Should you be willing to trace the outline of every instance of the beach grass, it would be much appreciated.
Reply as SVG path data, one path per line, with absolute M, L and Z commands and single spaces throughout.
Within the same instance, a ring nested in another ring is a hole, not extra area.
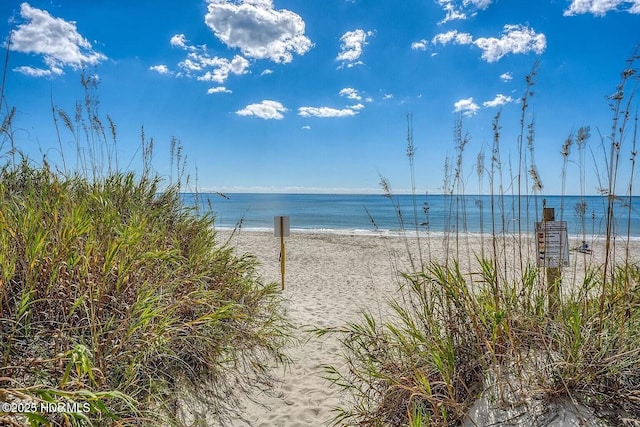
M 381 319 L 366 311 L 360 320 L 340 328 L 315 330 L 317 334 L 337 333 L 344 352 L 343 365 L 324 366 L 326 379 L 348 396 L 347 404 L 335 408 L 334 424 L 367 426 L 546 425 L 553 416 L 553 405 L 569 402 L 588 425 L 640 425 L 640 259 L 629 251 L 629 236 L 618 233 L 620 222 L 630 223 L 637 131 L 637 116 L 634 120 L 638 54 L 632 56 L 625 66 L 614 94 L 609 99 L 613 117 L 610 135 L 603 137 L 593 158 L 603 161 L 595 167 L 606 172 L 600 188 L 607 205 L 602 261 L 595 263 L 583 253 L 583 269 L 538 268 L 535 240 L 521 231 L 522 221 L 542 221 L 542 180 L 535 163 L 535 119 L 529 112 L 538 73 L 537 64 L 526 78 L 526 87 L 521 100 L 522 110 L 518 148 L 517 168 L 504 177 L 500 112 L 495 116 L 489 165 L 485 166 L 485 152 L 478 153 L 475 167 L 480 191 L 486 188 L 483 180 L 488 179 L 490 207 L 480 206 L 481 218 L 488 208 L 492 230 L 482 237 L 481 250 L 472 253 L 465 242 L 465 183 L 464 152 L 468 137 L 463 131 L 462 116 L 455 127 L 456 160 L 446 160 L 442 194 L 449 206 L 451 227 L 446 227 L 444 237 L 430 237 L 427 229 L 427 241 L 443 240 L 446 259 L 433 259 L 428 250 L 410 254 L 410 269 L 402 273 L 398 285 L 399 295 L 389 300 L 393 316 Z M 574 210 L 582 219 L 581 239 L 586 241 L 584 189 L 585 152 L 591 133 L 586 125 L 565 139 L 558 150 L 563 157 L 562 188 L 564 193 L 572 147 L 577 145 L 579 174 L 582 202 Z M 505 198 L 509 190 L 516 205 L 511 207 L 518 219 L 518 230 L 508 234 Z M 414 148 L 410 117 L 407 151 L 415 199 Z M 619 183 L 620 164 L 627 153 L 632 163 L 628 185 Z M 394 205 L 407 240 L 413 231 L 403 226 L 411 221 Z M 389 181 L 381 179 L 386 196 L 394 202 Z M 532 200 L 540 217 L 527 218 Z M 561 220 L 565 209 L 563 201 L 557 219 Z M 625 200 L 629 207 L 620 208 L 619 200 Z
M 77 148 L 77 159 L 64 159 L 54 170 L 44 158 L 39 164 L 25 157 L 14 143 L 11 121 L 16 109 L 8 109 L 1 130 L 4 163 L 0 172 L 0 401 L 37 410 L 11 410 L 11 406 L 0 407 L 0 425 L 97 425 L 209 425 L 214 421 L 227 419 L 236 413 L 238 400 L 250 389 L 270 386 L 271 368 L 289 362 L 283 350 L 291 336 L 278 285 L 264 282 L 256 271 L 257 261 L 250 255 L 236 255 L 232 247 L 218 238 L 211 213 L 185 206 L 179 197 L 187 182 L 181 145 L 173 141 L 172 154 L 177 178 L 168 183 L 151 172 L 153 141 L 142 135 L 142 173 L 122 171 L 117 162 L 115 125 L 108 119 L 110 131 L 105 131 L 95 109 L 94 82 L 83 77 L 82 84 L 88 97 L 78 104 L 74 123 L 62 109 L 52 106 L 53 115 L 72 136 Z M 64 412 L 41 410 L 43 405 L 62 405 Z
M 404 275 L 405 287 L 401 297 L 390 302 L 395 315 L 392 320 L 378 321 L 370 314 L 365 314 L 362 322 L 351 323 L 340 330 L 347 368 L 326 366 L 327 377 L 350 395 L 353 406 L 338 408 L 335 424 L 441 426 L 458 425 L 468 419 L 469 410 L 482 395 L 507 414 L 520 420 L 512 425 L 540 425 L 536 418 L 544 415 L 531 410 L 533 406 L 566 398 L 593 409 L 594 413 L 616 425 L 623 419 L 640 418 L 638 363 L 640 359 L 640 268 L 631 264 L 618 269 L 606 292 L 607 310 L 600 312 L 598 291 L 603 280 L 601 272 L 590 271 L 576 289 L 561 296 L 553 316 L 548 313 L 546 292 L 539 284 L 537 267 L 528 267 L 518 282 L 499 281 L 491 260 L 477 260 L 477 274 L 471 279 L 455 264 L 446 267 L 441 263 L 433 263 L 417 274 Z

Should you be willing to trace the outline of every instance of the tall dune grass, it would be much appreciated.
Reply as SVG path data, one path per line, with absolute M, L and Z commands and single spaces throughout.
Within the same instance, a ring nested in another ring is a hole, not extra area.
M 637 83 L 636 65 L 640 57 L 632 56 L 611 99 L 613 118 L 611 134 L 602 141 L 607 179 L 603 189 L 607 211 L 603 263 L 592 263 L 582 254 L 585 267 L 582 272 L 567 270 L 553 282 L 545 269 L 536 267 L 535 240 L 522 232 L 522 206 L 533 198 L 537 212 L 543 187 L 534 158 L 535 120 L 527 114 L 538 67 L 527 77 L 520 124 L 517 169 L 507 185 L 516 194 L 518 229 L 512 236 L 508 233 L 505 201 L 500 114 L 493 121 L 493 142 L 489 167 L 485 167 L 484 153 L 480 152 L 475 166 L 480 192 L 486 175 L 490 193 L 491 231 L 482 238 L 482 252 L 470 254 L 477 260 L 464 263 L 460 253 L 460 227 L 456 227 L 455 250 L 448 250 L 445 260 L 428 259 L 421 268 L 403 273 L 399 288 L 400 296 L 390 302 L 394 317 L 383 320 L 365 312 L 362 319 L 337 330 L 344 349 L 344 366 L 325 366 L 326 378 L 348 395 L 348 403 L 336 409 L 335 425 L 386 426 L 440 426 L 473 425 L 469 411 L 483 401 L 489 403 L 495 425 L 545 425 L 545 418 L 556 402 L 567 402 L 586 409 L 588 415 L 610 425 L 640 425 L 640 263 L 629 254 L 629 239 L 619 234 L 617 226 L 626 213 L 630 219 L 636 150 L 636 128 L 631 130 Z M 564 191 L 573 143 L 578 147 L 581 202 L 575 209 L 582 222 L 581 239 L 586 240 L 586 215 L 589 208 L 584 200 L 584 152 L 590 136 L 586 125 L 566 139 L 560 152 L 563 157 L 562 186 Z M 465 189 L 461 184 L 464 142 L 461 123 L 455 126 L 458 155 L 452 180 L 450 162 L 446 162 L 443 192 L 453 205 L 457 195 L 463 201 Z M 632 163 L 626 196 L 619 195 L 618 170 L 628 152 Z M 451 221 L 464 222 L 466 205 L 458 203 L 451 209 Z M 445 229 L 443 244 L 448 249 L 451 234 Z M 630 207 L 621 209 L 615 201 L 625 198 Z M 624 258 L 615 255 L 621 246 L 626 248 Z M 562 290 L 551 299 L 548 289 Z M 319 335 L 337 331 L 320 329 Z M 390 183 L 384 180 L 387 193 Z M 486 207 L 480 206 L 482 216 Z
M 60 152 L 63 161 L 53 171 L 45 158 L 40 165 L 22 155 L 14 142 L 11 123 L 16 109 L 8 109 L 1 130 L 5 163 L 0 169 L 0 392 L 0 401 L 36 404 L 79 404 L 83 410 L 60 413 L 37 411 L 0 414 L 1 425 L 98 425 L 204 425 L 231 416 L 237 409 L 237 399 L 249 389 L 270 384 L 270 365 L 288 363 L 283 350 L 290 334 L 277 285 L 263 282 L 256 272 L 256 260 L 248 255 L 237 257 L 232 248 L 218 240 L 212 215 L 183 206 L 178 192 L 185 183 L 184 156 L 175 140 L 177 179 L 168 185 L 151 172 L 153 143 L 142 134 L 142 174 L 120 171 L 115 152 L 115 126 L 109 118 L 109 132 L 105 132 L 96 110 L 92 82 L 82 78 L 87 97 L 78 104 L 74 120 L 52 103 L 53 115 L 71 135 L 76 146 L 76 166 Z

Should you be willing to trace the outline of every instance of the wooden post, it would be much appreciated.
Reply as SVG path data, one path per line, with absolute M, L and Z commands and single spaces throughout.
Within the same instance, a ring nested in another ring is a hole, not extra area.
M 286 257 L 284 239 L 284 217 L 280 215 L 280 232 L 281 254 L 281 278 L 282 290 L 286 289 L 285 288 L 285 261 Z
M 551 314 L 555 314 L 557 310 L 559 294 L 559 286 L 560 268 L 552 267 L 546 267 L 546 275 L 548 299 L 548 309 Z M 554 208 L 549 208 L 543 207 L 543 221 L 555 221 L 555 212 Z
M 280 238 L 280 253 L 281 273 L 281 277 L 282 291 L 285 287 L 285 271 L 286 255 L 284 239 L 285 237 L 289 237 L 290 233 L 290 216 L 274 216 L 274 236 Z

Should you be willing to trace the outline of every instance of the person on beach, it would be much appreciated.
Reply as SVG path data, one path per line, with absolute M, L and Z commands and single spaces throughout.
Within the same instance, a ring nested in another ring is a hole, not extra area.
M 577 251 L 583 253 L 587 254 L 591 254 L 592 252 L 592 251 L 587 242 L 583 240 L 581 243 L 581 244 L 577 249 Z

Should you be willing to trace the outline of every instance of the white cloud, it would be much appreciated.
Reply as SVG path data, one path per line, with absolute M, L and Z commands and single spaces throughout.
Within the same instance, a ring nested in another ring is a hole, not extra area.
M 301 127 L 303 128 L 301 129 L 306 130 L 310 130 L 311 128 L 311 126 L 307 125 Z
M 393 94 L 384 94 L 383 97 L 384 101 L 385 100 L 393 99 Z
M 14 68 L 14 71 L 20 72 L 20 73 L 34 77 L 48 77 L 54 75 L 59 75 L 63 74 L 62 70 L 58 68 L 50 69 L 46 69 L 36 68 L 28 66 L 21 66 Z
M 74 69 L 78 69 L 85 65 L 94 65 L 107 59 L 104 54 L 94 51 L 90 42 L 77 31 L 76 23 L 53 17 L 46 11 L 34 8 L 25 2 L 21 4 L 20 14 L 27 22 L 18 25 L 12 34 L 10 49 L 16 51 L 44 56 L 44 62 L 48 69 L 43 69 L 26 66 L 16 67 L 16 71 L 37 77 L 63 74 L 63 67 L 68 66 Z
M 456 7 L 453 3 L 450 2 L 443 5 L 443 9 L 446 13 L 445 18 L 438 24 L 443 24 L 455 20 L 462 20 L 467 19 L 467 15 Z
M 493 0 L 463 0 L 463 3 L 465 6 L 472 5 L 481 10 L 484 10 L 488 8 L 491 4 Z
M 411 49 L 413 50 L 417 50 L 426 51 L 428 46 L 428 44 L 427 40 L 423 39 L 421 39 L 421 40 L 413 42 L 411 45 Z
M 216 87 L 212 87 L 207 90 L 207 94 L 224 93 L 232 93 L 232 91 L 223 86 L 220 86 Z
M 505 82 L 511 81 L 513 78 L 512 73 L 510 72 L 506 72 L 501 75 L 500 74 L 500 79 L 504 81 Z
M 604 16 L 610 11 L 626 11 L 632 14 L 640 14 L 640 0 L 573 0 L 568 9 L 564 11 L 564 16 L 573 16 L 583 14 L 590 13 L 596 16 Z
M 196 56 L 192 56 L 191 58 L 187 58 L 179 63 L 178 66 L 188 72 L 195 71 L 200 71 L 204 68 L 204 64 L 200 61 L 202 60 Z
M 438 34 L 432 38 L 432 43 L 435 45 L 440 44 L 445 45 L 450 43 L 459 44 L 471 44 L 473 41 L 473 37 L 468 33 L 461 33 L 456 30 L 452 30 L 447 32 Z
M 363 109 L 366 107 L 363 104 L 359 103 L 358 104 L 352 105 L 348 108 L 355 111 L 358 111 Z
M 480 110 L 480 106 L 476 104 L 473 97 L 469 97 L 471 98 L 461 99 L 454 103 L 454 112 L 459 113 L 467 117 L 473 116 Z M 513 102 L 513 100 L 510 96 L 506 96 L 501 94 L 497 94 L 493 100 L 483 102 L 483 107 L 488 108 L 492 108 L 504 105 Z
M 206 50 L 206 45 L 196 46 L 190 45 L 184 34 L 176 34 L 170 38 L 170 45 L 175 48 L 179 48 L 188 51 L 194 52 L 200 50 Z
M 269 69 L 266 69 L 262 71 L 260 75 L 262 76 L 267 75 L 273 74 L 273 70 Z
M 187 49 L 186 40 L 186 38 L 184 34 L 176 34 L 170 39 L 170 43 L 172 47 L 178 47 L 180 48 Z
M 160 74 L 164 75 L 171 74 L 171 72 L 165 64 L 159 64 L 161 65 L 157 65 L 149 67 L 150 70 L 158 72 Z
M 468 18 L 468 12 L 473 16 L 477 13 L 477 10 L 485 10 L 492 4 L 493 0 L 436 0 L 446 14 L 445 18 L 438 24 L 443 24 L 450 21 L 457 20 L 463 20 Z
M 248 73 L 249 61 L 241 56 L 237 55 L 230 61 L 225 58 L 220 58 L 218 57 L 210 58 L 206 55 L 192 56 L 197 59 L 198 70 L 202 70 L 206 67 L 211 67 L 214 69 L 205 72 L 205 73 L 197 77 L 198 80 L 205 81 L 213 81 L 219 83 L 224 83 L 228 78 L 230 74 L 239 75 Z
M 483 50 L 482 59 L 490 63 L 498 61 L 504 56 L 509 53 L 520 54 L 525 54 L 531 52 L 542 54 L 546 48 L 546 38 L 544 34 L 538 34 L 532 29 L 528 27 L 520 25 L 504 25 L 503 32 L 500 38 L 478 38 L 474 40 L 471 34 L 458 32 L 454 30 L 438 34 L 432 38 L 432 43 L 435 45 L 439 44 L 446 45 L 451 43 L 464 45 L 473 44 Z
M 313 45 L 309 38 L 305 36 L 305 23 L 301 17 L 293 12 L 285 9 L 275 10 L 272 0 L 241 0 L 237 1 L 221 0 L 209 0 L 208 11 L 205 17 L 205 22 L 214 33 L 216 37 L 228 46 L 234 48 L 239 48 L 246 57 L 258 59 L 268 59 L 277 63 L 288 63 L 292 61 L 294 53 L 302 55 L 309 51 Z
M 318 117 L 322 118 L 343 117 L 353 116 L 359 113 L 355 110 L 353 108 L 337 109 L 329 107 L 300 107 L 298 110 L 298 115 L 304 117 Z
M 340 96 L 344 96 L 352 100 L 362 100 L 362 97 L 356 89 L 352 88 L 345 88 L 341 90 L 340 90 L 339 94 Z
M 491 108 L 503 105 L 507 103 L 509 103 L 513 102 L 513 100 L 510 96 L 506 96 L 501 94 L 497 94 L 495 98 L 493 100 L 484 102 L 483 105 L 484 107 Z
M 264 119 L 275 119 L 279 120 L 285 117 L 281 113 L 288 111 L 280 102 L 269 100 L 264 100 L 259 103 L 251 104 L 240 110 L 236 111 L 236 114 L 243 116 L 252 116 Z
M 179 77 L 194 78 L 201 81 L 214 82 L 220 84 L 224 84 L 230 75 L 241 75 L 249 73 L 250 63 L 248 60 L 240 55 L 236 55 L 231 59 L 223 58 L 216 56 L 211 57 L 207 51 L 206 45 L 194 46 L 188 44 L 185 36 L 181 34 L 176 34 L 170 40 L 171 46 L 182 49 L 188 52 L 185 58 L 177 64 L 178 68 L 182 70 L 175 75 Z M 163 74 L 163 70 L 154 65 L 153 69 Z
M 499 39 L 495 38 L 478 38 L 473 43 L 483 50 L 482 58 L 488 62 L 495 62 L 499 60 L 508 53 L 525 54 L 533 51 L 538 54 L 542 54 L 546 48 L 546 38 L 544 34 L 537 34 L 533 29 L 520 25 L 504 25 L 502 36 Z
M 374 31 L 365 31 L 361 29 L 357 29 L 353 31 L 348 31 L 340 38 L 341 42 L 341 50 L 336 59 L 343 62 L 343 66 L 351 67 L 355 65 L 360 65 L 363 63 L 359 59 L 363 52 L 364 46 L 368 45 L 367 38 L 374 35 Z
M 475 103 L 473 97 L 465 99 L 462 99 L 454 103 L 454 112 L 458 112 L 462 113 L 465 117 L 470 117 L 476 114 L 480 107 Z

